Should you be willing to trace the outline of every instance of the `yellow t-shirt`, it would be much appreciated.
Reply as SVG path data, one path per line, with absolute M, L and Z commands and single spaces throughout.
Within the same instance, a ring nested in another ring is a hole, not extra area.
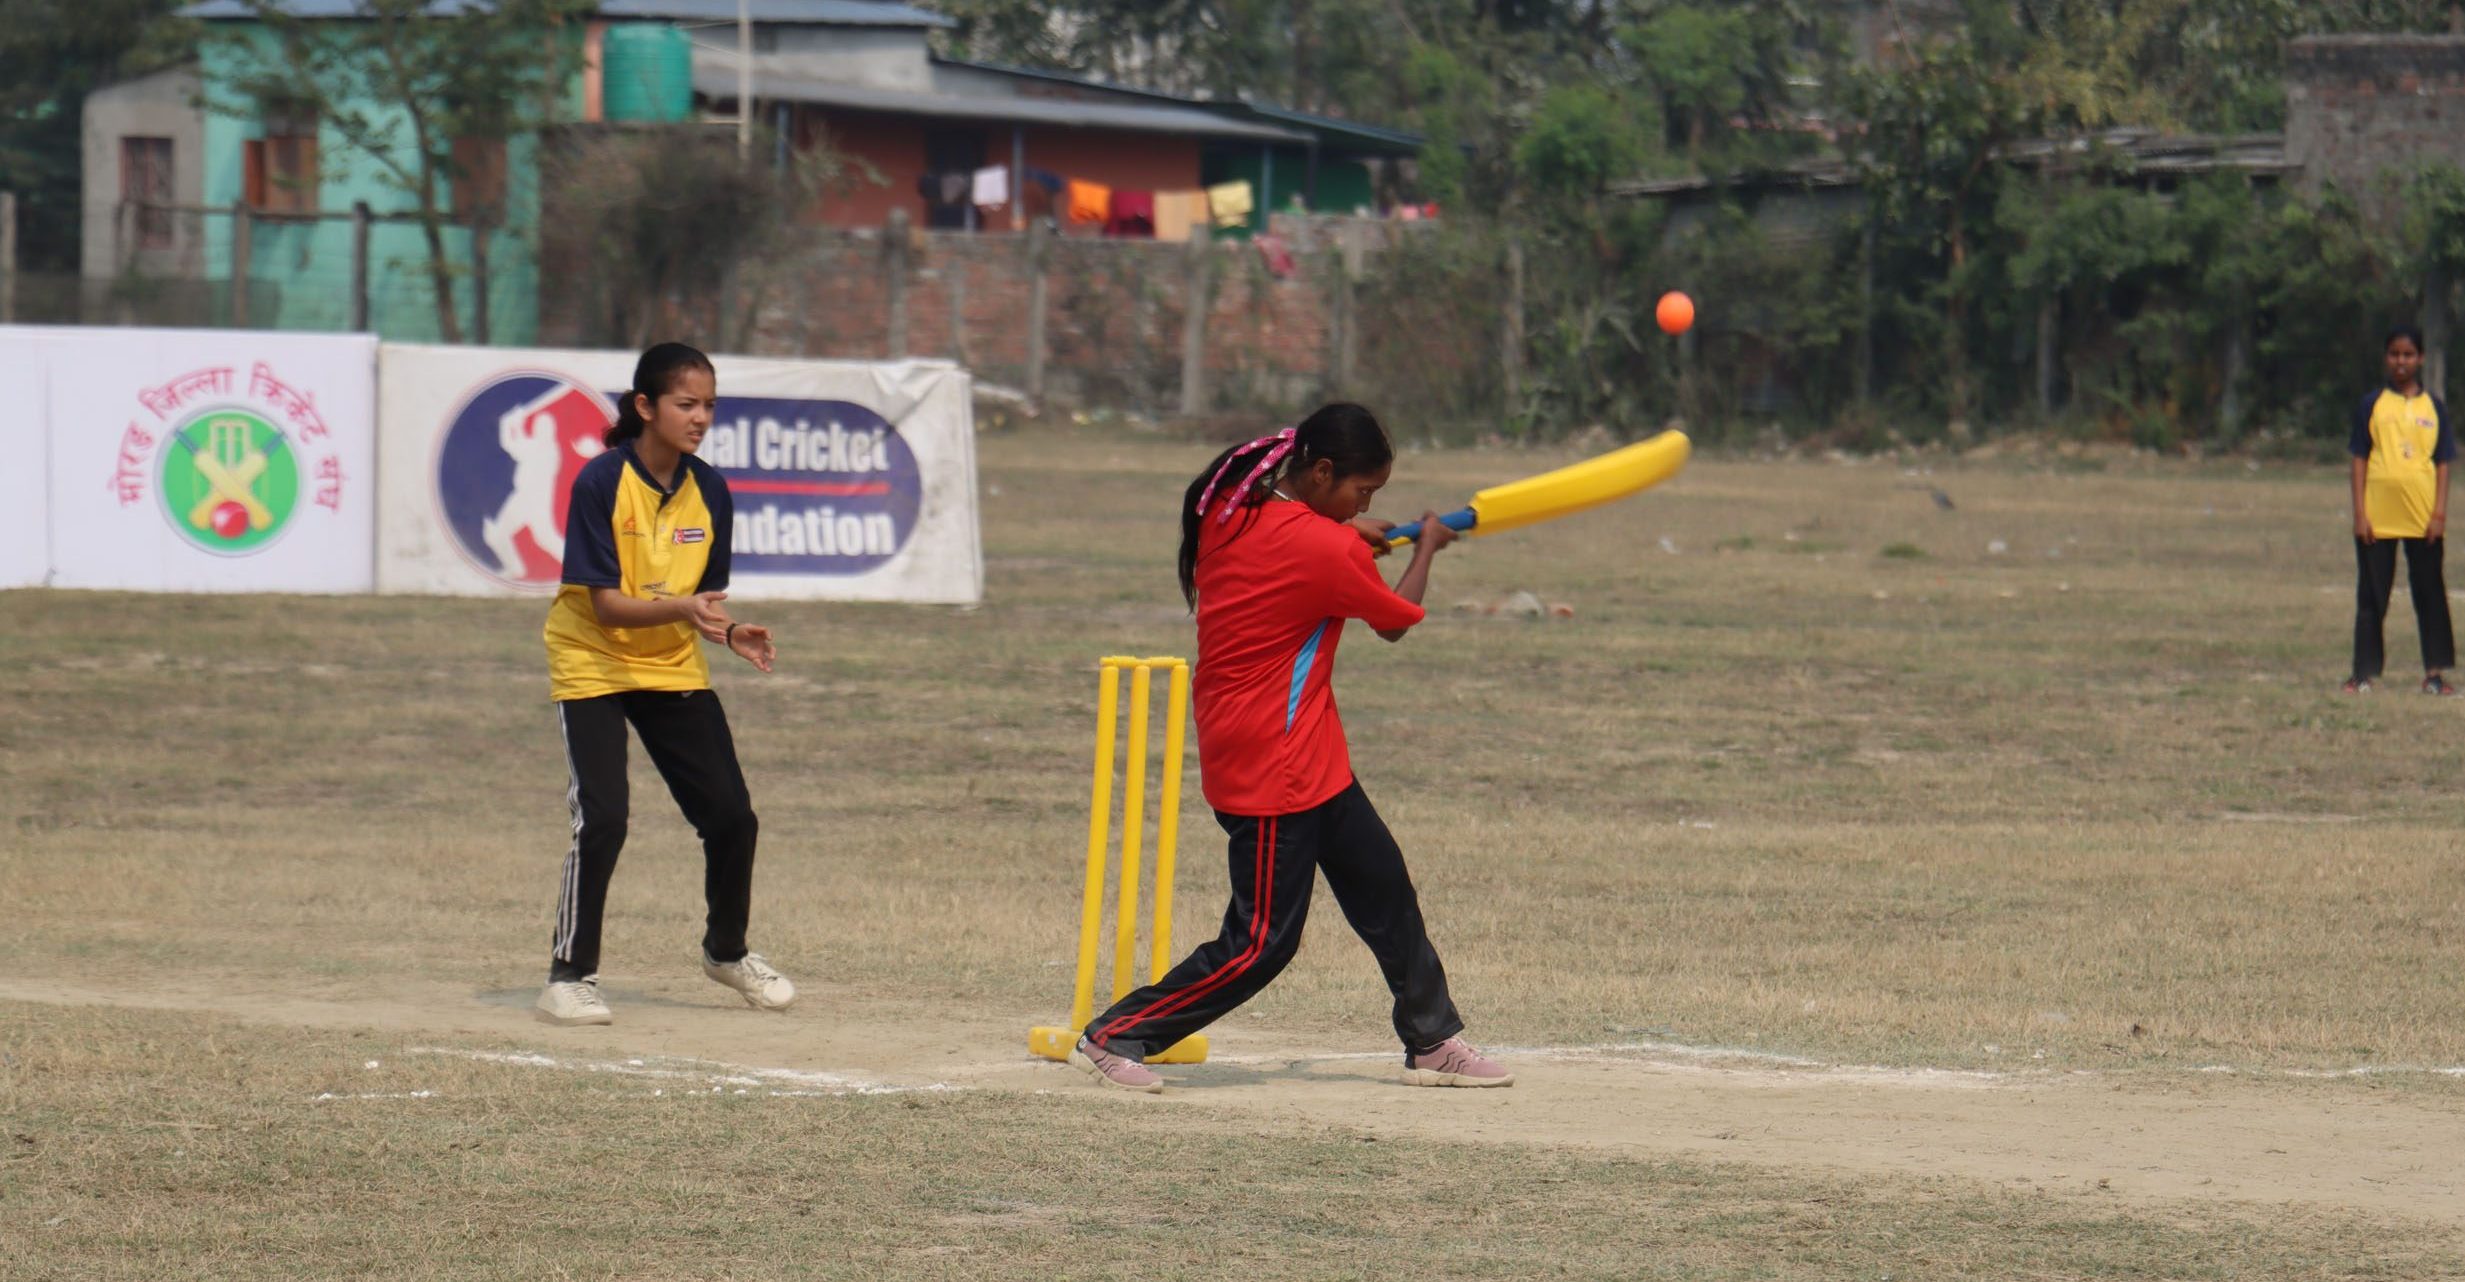
M 2442 403 L 2426 393 L 2409 397 L 2386 388 L 2365 399 L 2357 408 L 2348 444 L 2353 457 L 2368 460 L 2365 477 L 2364 508 L 2377 538 L 2421 538 L 2426 535 L 2429 518 L 2435 506 L 2437 467 L 2454 459 L 2455 447 Z
M 1226 229 L 1240 227 L 1249 222 L 1254 208 L 1252 187 L 1246 180 L 1237 180 L 1205 188 L 1205 196 L 1215 227 Z
M 636 690 L 691 691 L 709 687 L 709 667 L 696 629 L 684 621 L 650 628 L 611 628 L 600 625 L 590 600 L 591 589 L 608 586 L 640 599 L 658 599 L 724 589 L 729 579 L 733 501 L 718 470 L 689 455 L 683 458 L 674 491 L 662 491 L 644 470 L 629 445 L 619 445 L 586 464 L 575 478 L 568 507 L 563 581 L 544 629 L 554 702 L 583 699 Z

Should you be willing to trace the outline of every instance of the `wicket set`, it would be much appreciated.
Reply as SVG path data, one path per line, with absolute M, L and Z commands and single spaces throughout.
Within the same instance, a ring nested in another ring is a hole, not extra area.
M 1034 1027 L 1028 1037 L 1032 1053 L 1064 1062 L 1094 1013 L 1094 992 L 1107 870 L 1121 672 L 1132 672 L 1120 846 L 1121 852 L 1111 973 L 1113 1001 L 1133 988 L 1144 829 L 1152 677 L 1159 669 L 1167 674 L 1166 727 L 1159 792 L 1149 982 L 1160 980 L 1172 964 L 1171 915 L 1190 679 L 1188 663 L 1182 658 L 1107 656 L 1101 662 L 1090 820 L 1071 1023 L 1068 1027 Z M 1208 1049 L 1205 1035 L 1194 1035 L 1147 1059 L 1147 1063 L 1203 1063 Z

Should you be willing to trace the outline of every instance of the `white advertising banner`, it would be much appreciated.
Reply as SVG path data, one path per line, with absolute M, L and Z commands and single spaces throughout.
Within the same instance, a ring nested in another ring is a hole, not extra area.
M 50 579 L 52 586 L 147 591 L 364 593 L 373 587 L 375 339 L 361 335 L 306 335 L 242 331 L 51 328 L 0 334 L 0 348 L 30 351 L 43 366 L 48 440 Z
M 0 509 L 17 517 L 19 536 L 0 541 L 0 589 L 43 586 L 49 575 L 48 471 L 45 465 L 48 447 L 44 402 L 46 383 L 45 369 L 32 341 L 20 330 L 0 328 L 0 387 L 6 387 L 17 406 L 32 408 L 0 416 L 0 447 L 15 464 L 0 470 Z
M 938 361 L 867 363 L 714 356 L 719 410 L 698 455 L 726 477 L 734 503 L 730 595 L 745 599 L 822 599 L 964 604 L 981 600 L 982 580 L 970 384 L 963 369 Z M 382 592 L 466 595 L 545 594 L 560 582 L 567 503 L 575 474 L 597 453 L 638 358 L 633 353 L 453 347 L 388 343 L 380 351 L 381 492 L 376 584 Z

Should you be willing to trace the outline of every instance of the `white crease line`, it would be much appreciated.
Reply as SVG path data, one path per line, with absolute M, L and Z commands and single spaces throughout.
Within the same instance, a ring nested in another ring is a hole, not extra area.
M 2036 1069 L 2004 1070 L 1833 1063 L 1795 1055 L 1733 1047 L 1698 1046 L 1664 1040 L 1560 1046 L 1495 1046 L 1485 1052 L 1502 1060 L 1536 1060 L 1562 1062 L 1623 1062 L 1670 1070 L 1715 1072 L 1732 1071 L 1729 1067 L 1795 1070 L 1807 1076 L 1907 1082 L 1935 1085 L 1983 1085 L 2058 1077 L 2098 1077 L 2111 1075 L 2104 1069 Z M 2265 1078 L 2324 1079 L 2409 1075 L 2465 1077 L 2465 1066 L 2367 1065 L 2333 1069 L 2275 1069 L 2208 1065 L 2188 1071 Z M 1398 1051 L 1307 1054 L 1210 1055 L 1209 1062 L 1243 1066 L 1381 1061 L 1401 1058 Z
M 1503 1060 L 1639 1063 L 1668 1070 L 1720 1072 L 1722 1061 L 1744 1061 L 1746 1066 L 1796 1070 L 1807 1075 L 1919 1082 L 1943 1085 L 1986 1084 L 2010 1080 L 2012 1074 L 1988 1070 L 1949 1069 L 1928 1067 L 1901 1068 L 1873 1065 L 1839 1065 L 1778 1053 L 1662 1042 L 1633 1042 L 1552 1047 L 1497 1046 L 1485 1052 Z M 1400 1051 L 1289 1055 L 1210 1056 L 1211 1062 L 1242 1065 L 1400 1060 Z M 1670 1058 L 1658 1061 L 1638 1058 L 1656 1055 Z
M 2202 1072 L 2256 1077 L 2271 1076 L 2311 1079 L 2335 1079 L 2390 1075 L 2412 1075 L 2465 1077 L 2465 1066 L 2385 1065 L 2363 1065 L 2338 1069 L 2299 1069 L 2265 1070 L 2240 1069 L 2229 1066 L 2208 1066 L 2198 1070 Z
M 687 1068 L 660 1067 L 645 1058 L 622 1061 L 560 1060 L 543 1054 L 494 1052 L 455 1048 L 422 1046 L 409 1048 L 410 1053 L 456 1057 L 486 1063 L 612 1074 L 668 1080 L 693 1080 L 712 1084 L 713 1094 L 734 1086 L 738 1095 L 756 1087 L 785 1086 L 763 1092 L 774 1097 L 830 1097 L 952 1092 L 968 1089 L 944 1081 L 909 1086 L 818 1070 L 754 1067 L 685 1058 L 659 1057 L 659 1063 L 694 1066 Z
M 1636 1041 L 1559 1046 L 1498 1046 L 1488 1052 L 1506 1060 L 1630 1064 L 1664 1071 L 1759 1077 L 1780 1085 L 1790 1080 L 1839 1080 L 1941 1087 L 1981 1087 L 2062 1078 L 2097 1078 L 2111 1075 L 2096 1069 L 2039 1069 L 1997 1070 L 1832 1063 L 1786 1053 L 1660 1041 Z M 543 1054 L 496 1052 L 437 1047 L 412 1047 L 411 1053 L 452 1056 L 481 1062 L 706 1083 L 710 1093 L 750 1094 L 756 1089 L 773 1098 L 860 1096 L 960 1092 L 977 1088 L 945 1081 L 913 1085 L 895 1084 L 821 1070 L 749 1066 L 683 1057 L 657 1057 L 622 1061 L 560 1060 Z M 2339 1069 L 2258 1069 L 2209 1064 L 2188 1071 L 2252 1078 L 2329 1079 L 2403 1075 L 2465 1077 L 2465 1066 L 2365 1065 Z M 1371 1062 L 1401 1059 L 1398 1051 L 1212 1055 L 1207 1062 L 1235 1066 Z M 960 1078 L 1008 1073 L 1022 1066 L 1015 1060 L 944 1069 Z M 428 1098 L 434 1091 L 403 1095 L 319 1096 L 323 1099 Z

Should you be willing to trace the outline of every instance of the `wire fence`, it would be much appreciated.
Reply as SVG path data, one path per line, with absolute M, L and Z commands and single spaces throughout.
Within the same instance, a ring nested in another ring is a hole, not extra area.
M 455 295 L 457 340 L 624 349 L 671 337 L 734 353 L 879 360 L 944 356 L 1034 401 L 1182 419 L 1291 417 L 1326 399 L 1358 399 L 1414 439 L 1538 439 L 1592 429 L 1633 437 L 1681 421 L 1705 441 L 1816 441 L 1861 449 L 1946 436 L 1941 308 L 1891 256 L 1861 247 L 1852 223 L 1772 237 L 1742 223 L 1657 231 L 1633 245 L 1489 224 L 1279 214 L 1258 239 L 1108 239 L 1040 222 L 1021 234 L 933 232 L 896 210 L 877 228 L 787 224 L 758 244 L 649 278 L 622 272 L 642 244 L 577 235 L 549 207 L 536 250 L 519 235 L 447 228 L 445 286 Z M 2403 298 L 2403 283 L 2357 250 L 2247 308 L 2200 328 L 2145 303 L 2130 314 L 2089 290 L 2082 305 L 1979 308 L 1968 347 L 1982 433 L 1992 424 L 2067 422 L 2153 446 L 2233 439 L 2237 421 L 2311 444 L 2340 369 L 2333 345 Z M 415 219 L 364 209 L 277 215 L 218 207 L 124 205 L 110 215 L 117 260 L 106 275 L 0 273 L 0 316 L 24 323 L 359 331 L 412 341 L 444 338 L 437 275 Z M 1712 302 L 1690 333 L 1664 336 L 1652 324 L 1652 297 L 1682 283 Z
M 0 238 L 0 321 L 41 324 L 274 329 L 341 332 L 376 331 L 398 339 L 435 339 L 445 332 L 418 216 L 375 212 L 364 204 L 341 210 L 274 214 L 245 207 L 123 202 L 111 210 L 106 226 L 86 228 L 107 247 L 80 273 L 24 271 L 17 264 L 12 238 Z M 446 288 L 455 296 L 456 336 L 468 341 L 529 340 L 530 255 L 516 237 L 459 225 L 451 227 Z

